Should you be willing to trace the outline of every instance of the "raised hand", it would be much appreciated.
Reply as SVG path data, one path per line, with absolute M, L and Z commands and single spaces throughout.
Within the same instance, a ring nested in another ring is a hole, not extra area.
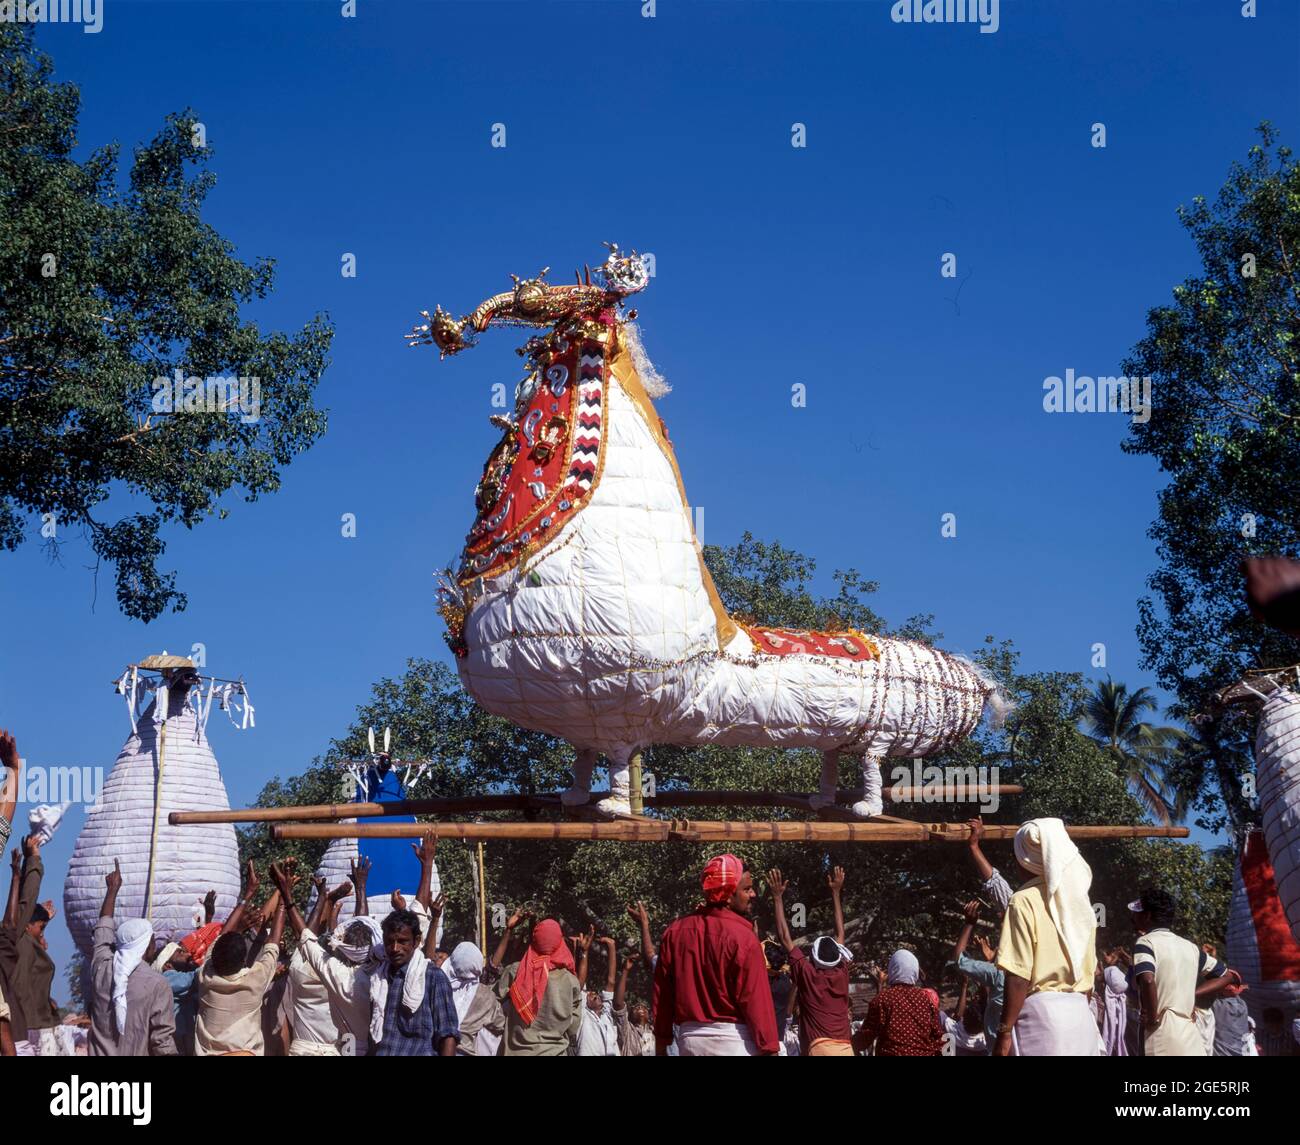
M 963 910 L 963 914 L 965 921 L 969 924 L 973 925 L 979 920 L 980 904 L 977 899 L 973 899 L 965 903 Z
M 120 890 L 123 880 L 120 868 L 120 860 L 114 859 L 114 870 L 107 873 L 105 877 L 106 889 L 115 894 Z
M 835 866 L 827 879 L 828 887 L 833 894 L 838 893 L 842 890 L 845 879 L 845 874 L 844 869 L 840 866 Z
M 970 829 L 968 844 L 973 847 L 980 845 L 984 835 L 984 825 L 981 818 L 976 817 L 968 821 L 968 825 Z
M 768 871 L 767 878 L 769 890 L 774 900 L 782 898 L 788 886 L 788 881 L 783 878 L 782 873 L 779 868 L 773 868 Z
M 993 948 L 987 939 L 982 935 L 976 934 L 974 939 L 981 953 L 982 960 L 988 962 L 992 962 L 994 957 L 994 952 Z
M 521 906 L 517 908 L 510 916 L 507 921 L 506 926 L 506 930 L 513 930 L 519 923 L 525 919 L 530 919 L 534 916 L 532 912 Z
M 205 919 L 210 922 L 215 914 L 217 893 L 214 889 L 210 889 L 203 898 L 203 906 L 205 913 Z
M 417 858 L 423 866 L 426 862 L 432 862 L 435 858 L 437 847 L 437 839 L 431 836 L 424 836 L 419 844 L 412 843 L 412 848 Z
M 345 880 L 342 884 L 330 891 L 326 897 L 332 902 L 336 902 L 340 901 L 352 891 L 352 885 L 349 881 Z M 325 887 L 325 881 L 322 877 L 319 882 L 318 893 Z
M 399 890 L 395 889 L 391 892 L 390 899 L 390 903 L 393 910 L 406 910 L 406 900 Z
M 628 904 L 626 910 L 628 915 L 638 922 L 639 925 L 648 925 L 649 920 L 648 916 L 648 912 L 643 902 L 639 900 L 632 904 Z
M 369 857 L 362 856 L 350 864 L 350 873 L 353 884 L 359 889 L 364 889 L 371 865 Z
M 436 922 L 445 909 L 446 901 L 446 897 L 444 893 L 440 893 L 429 905 L 429 914 L 432 921 Z
M 245 881 L 245 890 L 244 897 L 246 901 L 251 901 L 260 885 L 260 880 L 253 860 L 249 859 L 246 864 Z
M 34 858 L 39 855 L 41 843 L 39 834 L 33 832 L 22 839 L 22 847 L 24 856 L 28 858 Z
M 591 946 L 595 936 L 595 928 L 593 924 L 586 932 L 580 932 L 576 937 L 576 943 L 582 954 L 586 955 Z
M 12 734 L 6 730 L 0 729 L 0 762 L 6 768 L 16 771 L 20 770 L 20 762 L 19 755 L 15 740 Z

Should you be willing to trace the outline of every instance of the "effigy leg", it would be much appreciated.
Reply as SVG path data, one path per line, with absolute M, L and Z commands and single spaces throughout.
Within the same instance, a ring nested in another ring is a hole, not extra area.
M 861 765 L 863 784 L 863 797 L 852 805 L 851 809 L 854 815 L 860 818 L 871 818 L 879 815 L 883 812 L 882 789 L 882 777 L 880 767 L 881 757 L 869 753 L 862 756 Z
M 839 754 L 838 750 L 830 750 L 822 752 L 822 766 L 818 793 L 811 796 L 809 802 L 812 808 L 818 811 L 835 806 L 838 783 L 838 772 Z
M 634 747 L 620 747 L 606 752 L 609 769 L 610 787 L 610 795 L 598 801 L 594 806 L 597 813 L 603 816 L 612 817 L 631 816 L 632 812 L 630 797 L 630 761 L 635 749 Z
M 572 786 L 561 793 L 560 797 L 562 806 L 569 807 L 585 806 L 589 800 L 591 776 L 599 754 L 596 750 L 579 748 L 576 752 L 574 768 L 574 782 Z

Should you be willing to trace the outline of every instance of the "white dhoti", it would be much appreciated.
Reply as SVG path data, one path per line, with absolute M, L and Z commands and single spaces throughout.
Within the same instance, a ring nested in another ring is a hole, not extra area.
M 680 1056 L 759 1056 L 759 1051 L 747 1026 L 742 1024 L 721 1022 L 707 1023 L 687 1022 L 676 1026 L 676 1045 Z
M 336 1043 L 328 1043 L 309 1041 L 296 1038 L 291 1041 L 287 1056 L 342 1056 L 339 1047 Z
M 1099 1056 L 1101 1044 L 1095 1017 L 1085 995 L 1079 992 L 1040 991 L 1027 997 L 1012 1031 L 1012 1054 L 1018 1056 Z

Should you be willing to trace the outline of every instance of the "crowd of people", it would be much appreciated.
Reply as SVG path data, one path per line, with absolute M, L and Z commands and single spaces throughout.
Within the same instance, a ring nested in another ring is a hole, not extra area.
M 1099 952 L 1089 868 L 1059 819 L 1039 819 L 1023 824 L 1014 838 L 1015 857 L 1028 879 L 1016 891 L 982 853 L 982 822 L 973 819 L 968 850 L 983 895 L 963 904 L 963 924 L 943 966 L 927 979 L 916 953 L 903 948 L 859 972 L 846 940 L 841 867 L 827 877 L 834 931 L 799 941 L 791 934 L 784 907 L 788 884 L 779 868 L 765 873 L 776 937 L 764 940 L 755 917 L 755 875 L 734 854 L 715 855 L 701 871 L 699 906 L 666 926 L 656 945 L 644 903 L 627 907 L 639 934 L 639 949 L 621 952 L 615 939 L 592 928 L 566 934 L 558 920 L 511 913 L 490 959 L 472 941 L 441 948 L 436 940 L 445 899 L 432 893 L 436 840 L 412 844 L 422 874 L 411 902 L 395 891 L 382 921 L 368 914 L 368 862 L 354 862 L 350 880 L 331 890 L 317 879 L 306 919 L 295 902 L 300 876 L 291 861 L 270 866 L 271 894 L 259 907 L 259 874 L 249 862 L 240 900 L 224 920 L 215 920 L 216 893 L 206 896 L 203 923 L 184 936 L 158 936 L 147 919 L 115 920 L 121 864 L 109 873 L 83 984 L 87 1014 L 62 1020 L 50 995 L 55 971 L 44 936 L 55 904 L 40 901 L 42 833 L 33 830 L 12 853 L 12 878 L 0 934 L 0 1056 L 88 1054 L 94 1056 L 742 1056 L 746 1055 L 875 1056 L 1238 1056 L 1295 1054 L 1300 1022 L 1288 1030 L 1280 1012 L 1264 1013 L 1265 1029 L 1256 1030 L 1242 995 L 1246 987 L 1208 944 L 1199 946 L 1173 932 L 1178 903 L 1161 887 L 1144 887 L 1128 906 L 1137 941 Z M 628 982 L 639 962 L 652 985 L 648 999 L 630 998 Z M 16 772 L 18 755 L 11 736 L 0 732 L 0 761 Z M 855 1015 L 853 978 L 875 990 L 861 1015 Z M 0 848 L 4 847 L 15 806 L 0 798 Z M 603 950 L 603 975 L 589 976 L 596 949 Z M 946 1010 L 938 990 L 951 986 L 957 1003 Z M 338 921 L 349 895 L 353 916 Z

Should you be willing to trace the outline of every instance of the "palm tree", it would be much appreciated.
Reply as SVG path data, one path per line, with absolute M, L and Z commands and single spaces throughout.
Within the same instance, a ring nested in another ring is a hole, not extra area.
M 1083 721 L 1086 733 L 1101 745 L 1134 795 L 1150 814 L 1163 825 L 1182 819 L 1188 810 L 1186 792 L 1172 784 L 1167 773 L 1173 766 L 1175 754 L 1187 737 L 1187 732 L 1172 726 L 1159 726 L 1141 721 L 1144 713 L 1158 710 L 1156 699 L 1148 688 L 1142 687 L 1130 694 L 1126 686 L 1108 678 L 1085 700 Z

